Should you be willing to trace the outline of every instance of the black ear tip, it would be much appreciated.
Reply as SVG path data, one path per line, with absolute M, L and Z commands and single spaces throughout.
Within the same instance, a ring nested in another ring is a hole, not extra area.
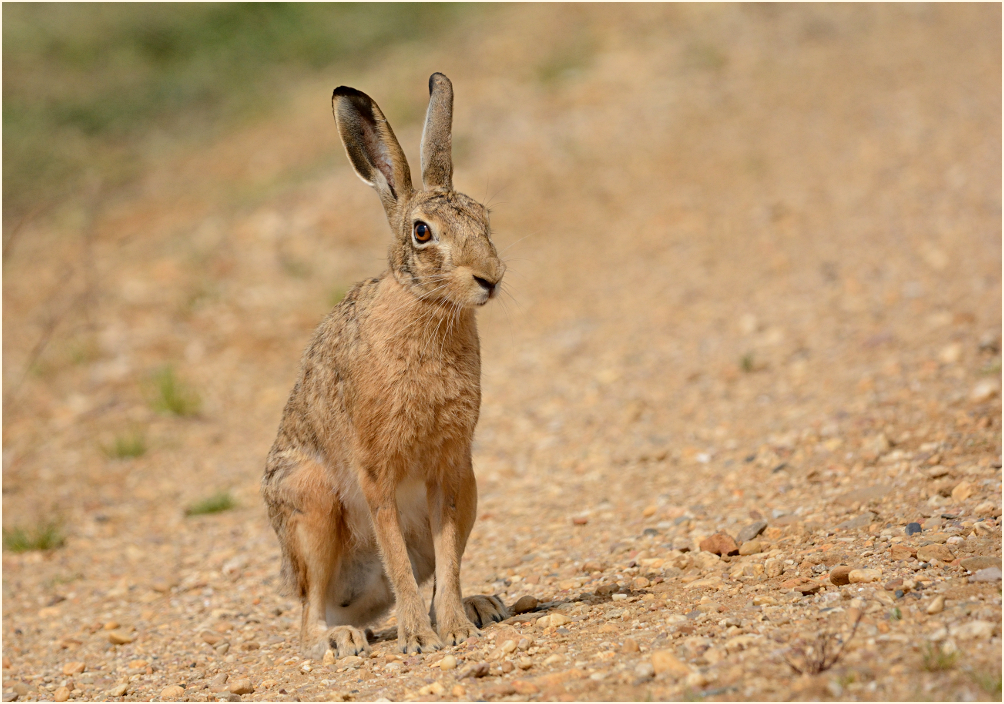
M 431 75 L 429 79 L 429 89 L 430 95 L 433 93 L 434 87 L 437 77 L 442 81 L 449 85 L 452 85 L 448 78 L 444 74 L 440 72 L 436 72 Z
M 353 88 L 345 86 L 340 86 L 335 88 L 332 95 L 332 99 L 339 97 L 347 97 L 351 98 L 360 97 L 367 97 L 364 93 Z

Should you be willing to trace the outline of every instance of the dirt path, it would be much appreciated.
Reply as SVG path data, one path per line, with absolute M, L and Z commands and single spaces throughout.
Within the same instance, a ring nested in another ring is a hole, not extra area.
M 4 529 L 60 519 L 68 539 L 57 551 L 3 554 L 3 699 L 367 700 L 380 699 L 1001 699 L 1001 23 L 1000 6 L 894 6 L 609 6 L 500 8 L 419 59 L 391 54 L 377 66 L 304 87 L 278 117 L 194 154 L 167 154 L 139 188 L 26 225 L 4 257 Z M 494 194 L 493 225 L 510 261 L 509 300 L 480 314 L 485 388 L 475 456 L 481 507 L 464 565 L 465 591 L 539 599 L 540 607 L 447 652 L 402 658 L 389 640 L 375 643 L 373 658 L 305 663 L 293 645 L 300 607 L 277 593 L 278 549 L 256 492 L 262 464 L 310 332 L 347 285 L 382 268 L 386 227 L 376 197 L 349 172 L 325 103 L 334 83 L 364 88 L 383 105 L 414 165 L 428 73 L 446 72 L 456 85 L 456 184 L 475 197 Z M 158 413 L 151 375 L 166 365 L 202 400 L 194 417 Z M 225 489 L 236 509 L 186 518 L 185 508 Z M 846 643 L 837 662 L 819 674 L 810 672 L 827 634 Z M 738 555 L 714 556 L 706 539 L 745 532 Z M 116 460 L 115 440 L 141 439 L 142 456 Z

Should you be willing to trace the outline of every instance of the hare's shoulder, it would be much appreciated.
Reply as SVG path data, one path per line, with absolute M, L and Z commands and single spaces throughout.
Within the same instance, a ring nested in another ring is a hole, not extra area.
M 305 352 L 305 362 L 308 366 L 313 363 L 334 361 L 343 354 L 352 354 L 360 340 L 360 325 L 368 315 L 378 294 L 380 284 L 384 276 L 380 276 L 361 281 L 354 285 L 318 326 Z

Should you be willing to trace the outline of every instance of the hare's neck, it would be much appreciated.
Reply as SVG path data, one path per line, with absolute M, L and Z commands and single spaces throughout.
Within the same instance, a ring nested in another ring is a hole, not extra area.
M 388 330 L 393 329 L 392 336 L 409 338 L 425 342 L 437 341 L 438 349 L 445 351 L 452 344 L 458 344 L 466 348 L 472 341 L 477 345 L 477 329 L 474 309 L 466 307 L 459 307 L 447 301 L 422 299 L 400 284 L 394 276 L 386 276 L 381 283 L 381 296 L 387 316 Z

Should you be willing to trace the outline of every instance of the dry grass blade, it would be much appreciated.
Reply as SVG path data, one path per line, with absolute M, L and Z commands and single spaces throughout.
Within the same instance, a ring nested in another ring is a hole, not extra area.
M 827 671 L 838 662 L 846 646 L 855 636 L 864 613 L 863 608 L 858 614 L 846 639 L 841 639 L 837 633 L 827 630 L 819 633 L 812 644 L 807 644 L 800 642 L 790 648 L 789 653 L 784 656 L 785 661 L 795 673 L 814 675 Z

